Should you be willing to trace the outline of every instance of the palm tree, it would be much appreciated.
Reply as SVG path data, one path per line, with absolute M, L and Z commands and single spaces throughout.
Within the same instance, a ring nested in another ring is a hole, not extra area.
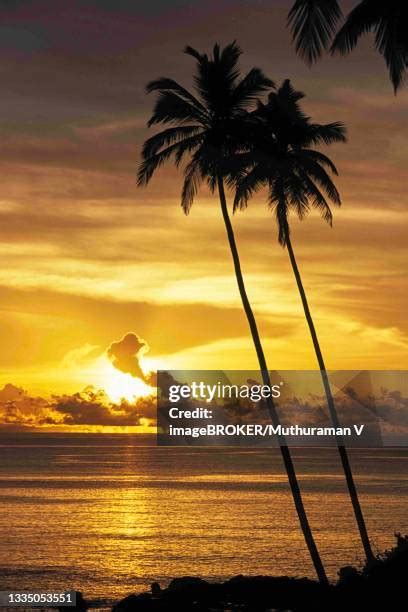
M 340 206 L 340 196 L 328 172 L 337 175 L 336 167 L 327 156 L 311 147 L 318 145 L 345 141 L 345 128 L 341 123 L 313 124 L 301 110 L 299 102 L 305 95 L 293 89 L 287 79 L 278 91 L 270 93 L 267 105 L 259 102 L 255 114 L 260 124 L 255 148 L 251 156 L 246 155 L 247 167 L 239 171 L 230 181 L 236 184 L 234 210 L 246 207 L 251 196 L 261 187 L 267 186 L 269 207 L 274 211 L 278 226 L 278 239 L 280 244 L 287 249 L 301 299 L 322 378 L 331 420 L 336 428 L 340 426 L 325 364 L 294 252 L 290 236 L 289 215 L 292 211 L 302 220 L 312 207 L 319 211 L 326 222 L 332 224 L 332 215 L 328 201 Z M 347 453 L 343 439 L 339 435 L 337 444 L 353 508 L 367 560 L 372 560 L 373 556 Z
M 200 184 L 205 180 L 212 192 L 218 191 L 222 215 L 232 256 L 238 288 L 254 344 L 264 385 L 270 385 L 270 378 L 256 322 L 246 291 L 233 229 L 228 210 L 224 182 L 233 169 L 236 153 L 245 150 L 248 131 L 248 109 L 260 94 L 270 89 L 274 84 L 257 68 L 253 68 L 242 79 L 237 65 L 241 51 L 235 42 L 222 49 L 216 44 L 212 55 L 202 54 L 188 46 L 184 51 L 196 60 L 196 71 L 194 77 L 194 94 L 172 79 L 160 78 L 148 84 L 146 92 L 158 92 L 152 116 L 147 125 L 166 124 L 172 125 L 145 141 L 142 153 L 143 159 L 139 169 L 138 185 L 147 185 L 157 168 L 174 156 L 177 167 L 188 154 L 189 160 L 184 169 L 184 181 L 181 197 L 181 205 L 184 212 L 188 214 Z M 326 584 L 327 577 L 309 525 L 291 455 L 284 438 L 279 436 L 279 444 L 300 524 L 319 580 Z M 281 422 L 272 401 L 268 401 L 267 406 L 273 422 L 276 426 Z
M 408 38 L 407 34 L 408 20 L 408 3 L 404 0 L 363 0 L 348 14 L 343 25 L 336 33 L 337 27 L 342 17 L 342 13 L 338 0 L 296 0 L 289 13 L 288 20 L 297 52 L 310 64 L 317 60 L 325 49 L 333 53 L 339 52 L 344 55 L 354 49 L 362 35 L 373 31 L 375 35 L 375 48 L 384 57 L 395 92 L 402 86 L 408 64 Z

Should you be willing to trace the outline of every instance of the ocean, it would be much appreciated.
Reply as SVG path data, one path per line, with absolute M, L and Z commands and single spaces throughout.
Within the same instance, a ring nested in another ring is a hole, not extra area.
M 147 589 L 154 580 L 166 585 L 174 576 L 195 575 L 211 580 L 221 580 L 237 574 L 315 576 L 298 524 L 278 449 L 231 448 L 158 448 L 153 437 L 140 435 L 9 433 L 0 435 L 0 590 L 39 590 L 56 591 L 79 590 L 98 608 L 102 608 L 130 593 Z M 300 449 L 293 449 L 294 460 L 314 534 L 329 576 L 335 581 L 339 567 L 350 564 L 362 565 L 363 554 L 335 449 Z M 395 532 L 408 533 L 408 449 L 352 449 L 350 456 L 370 536 L 377 552 L 393 546 Z

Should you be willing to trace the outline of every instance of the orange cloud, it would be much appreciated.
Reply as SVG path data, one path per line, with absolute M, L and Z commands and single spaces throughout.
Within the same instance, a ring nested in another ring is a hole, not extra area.
M 54 395 L 50 399 L 30 396 L 25 390 L 8 383 L 0 392 L 0 428 L 5 430 L 12 429 L 66 429 L 80 430 L 84 428 L 136 427 L 154 423 L 156 412 L 156 400 L 154 396 L 138 398 L 131 402 L 123 400 L 119 404 L 111 402 L 104 392 L 90 387 L 71 395 Z

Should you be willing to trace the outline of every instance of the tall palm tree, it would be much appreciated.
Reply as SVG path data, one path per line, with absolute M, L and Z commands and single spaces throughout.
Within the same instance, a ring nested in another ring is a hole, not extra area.
M 341 123 L 313 124 L 300 108 L 299 102 L 305 95 L 293 88 L 287 79 L 278 90 L 269 94 L 268 104 L 259 103 L 255 114 L 259 121 L 257 142 L 251 156 L 246 155 L 246 167 L 229 180 L 237 185 L 233 210 L 246 207 L 250 198 L 259 189 L 267 185 L 269 206 L 274 211 L 278 226 L 278 239 L 280 244 L 287 249 L 299 292 L 321 374 L 331 420 L 336 428 L 340 426 L 325 364 L 291 241 L 289 221 L 289 215 L 292 211 L 302 220 L 312 207 L 319 211 L 326 222 L 332 224 L 332 214 L 329 203 L 341 205 L 340 196 L 328 172 L 337 175 L 336 167 L 327 156 L 311 147 L 318 145 L 345 141 L 345 128 Z M 353 508 L 367 560 L 372 560 L 373 556 L 346 449 L 342 437 L 337 436 L 337 444 Z
M 224 184 L 233 169 L 236 153 L 245 150 L 249 123 L 247 110 L 256 100 L 259 95 L 272 87 L 273 83 L 257 68 L 253 68 L 242 79 L 239 71 L 238 62 L 241 51 L 235 42 L 222 49 L 216 44 L 212 55 L 202 54 L 188 46 L 184 51 L 196 60 L 196 69 L 194 77 L 194 94 L 170 78 L 161 78 L 148 84 L 147 92 L 158 92 L 152 116 L 147 125 L 166 124 L 172 125 L 145 141 L 142 153 L 143 159 L 139 169 L 138 180 L 139 185 L 147 185 L 157 168 L 174 156 L 177 167 L 187 155 L 189 160 L 184 169 L 184 181 L 181 197 L 183 212 L 188 213 L 201 182 L 205 181 L 213 192 L 217 190 L 235 271 L 239 292 L 254 344 L 264 385 L 270 385 L 270 378 L 256 322 L 247 294 L 242 273 L 238 251 L 228 209 Z M 284 438 L 279 436 L 279 444 L 300 524 L 319 580 L 326 583 L 327 577 L 309 525 L 291 455 Z M 269 399 L 267 406 L 273 422 L 276 426 L 280 423 L 273 401 Z
M 408 2 L 404 0 L 362 0 L 347 16 L 341 28 L 335 33 L 342 17 L 342 12 L 338 0 L 296 0 L 289 13 L 288 18 L 297 52 L 310 64 L 317 60 L 325 49 L 333 53 L 339 52 L 343 55 L 353 50 L 357 44 L 361 36 L 369 32 L 373 32 L 375 36 L 375 48 L 384 57 L 395 92 L 402 86 L 408 64 Z

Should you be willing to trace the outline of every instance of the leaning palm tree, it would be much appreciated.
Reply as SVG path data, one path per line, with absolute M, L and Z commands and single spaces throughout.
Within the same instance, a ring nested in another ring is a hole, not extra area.
M 288 18 L 297 52 L 310 64 L 317 60 L 325 49 L 332 53 L 339 52 L 344 55 L 355 48 L 361 36 L 370 32 L 374 33 L 376 50 L 384 57 L 395 92 L 402 86 L 408 64 L 408 2 L 404 0 L 363 0 L 348 14 L 342 27 L 336 30 L 343 15 L 338 0 L 296 0 L 289 13 Z
M 264 385 L 270 385 L 270 378 L 256 322 L 247 294 L 242 273 L 238 251 L 228 209 L 225 190 L 225 179 L 231 174 L 237 154 L 246 150 L 250 127 L 248 110 L 260 94 L 270 89 L 274 84 L 257 68 L 253 68 L 242 79 L 237 65 L 241 51 L 235 42 L 222 49 L 216 44 L 212 55 L 202 54 L 188 46 L 184 51 L 196 60 L 196 71 L 194 77 L 194 94 L 170 78 L 160 78 L 148 84 L 146 92 L 157 92 L 157 98 L 149 125 L 167 124 L 171 126 L 148 139 L 144 145 L 142 153 L 143 160 L 139 168 L 138 185 L 146 185 L 160 166 L 173 157 L 177 167 L 187 155 L 189 160 L 184 169 L 184 181 L 181 197 L 181 207 L 187 215 L 201 182 L 206 182 L 212 192 L 218 191 L 222 215 L 232 256 L 238 288 L 254 344 Z M 278 441 L 303 534 L 317 574 L 320 581 L 326 583 L 327 577 L 309 525 L 291 455 L 284 437 L 279 437 Z M 268 399 L 267 406 L 274 425 L 279 425 L 280 421 L 273 401 Z
M 267 185 L 269 206 L 274 211 L 278 226 L 278 239 L 280 244 L 287 249 L 299 292 L 321 374 L 331 419 L 336 428 L 340 426 L 325 364 L 291 241 L 289 221 L 289 215 L 292 211 L 302 220 L 312 207 L 318 210 L 326 222 L 332 224 L 332 213 L 328 201 L 340 206 L 340 196 L 328 172 L 338 173 L 329 157 L 311 147 L 345 141 L 345 128 L 341 123 L 313 124 L 300 108 L 299 102 L 305 95 L 293 88 L 287 79 L 278 90 L 269 94 L 268 104 L 259 103 L 255 114 L 259 122 L 257 141 L 251 156 L 242 154 L 243 167 L 229 180 L 237 186 L 233 210 L 246 207 L 250 198 L 259 189 Z M 346 449 L 342 437 L 337 436 L 337 444 L 351 500 L 367 560 L 372 560 L 373 556 Z

